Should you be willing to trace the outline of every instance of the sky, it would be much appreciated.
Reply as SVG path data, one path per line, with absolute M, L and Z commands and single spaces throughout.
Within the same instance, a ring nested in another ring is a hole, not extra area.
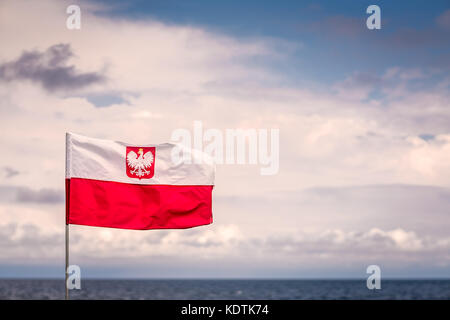
M 0 1 L 0 147 L 0 277 L 64 277 L 64 183 L 65 131 L 96 137 L 144 144 L 168 142 L 173 131 L 182 128 L 192 130 L 194 121 L 201 120 L 205 129 L 280 129 L 280 168 L 276 175 L 262 176 L 257 165 L 218 165 L 213 196 L 213 225 L 185 230 L 134 231 L 78 226 L 70 226 L 70 262 L 81 267 L 82 277 L 107 278 L 365 278 L 367 265 L 380 265 L 382 276 L 393 278 L 450 278 L 450 3 L 444 1 L 138 1 Z M 366 8 L 372 3 L 381 6 L 381 30 L 366 29 Z M 81 30 L 68 30 L 66 8 L 73 3 L 81 7 Z

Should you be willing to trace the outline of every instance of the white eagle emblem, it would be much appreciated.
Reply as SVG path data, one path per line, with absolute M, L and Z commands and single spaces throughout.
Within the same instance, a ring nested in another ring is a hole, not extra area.
M 138 154 L 133 151 L 128 152 L 127 157 L 127 164 L 130 169 L 130 173 L 140 178 L 146 175 L 150 175 L 150 169 L 154 161 L 153 153 L 149 151 L 144 154 L 143 149 L 139 147 Z

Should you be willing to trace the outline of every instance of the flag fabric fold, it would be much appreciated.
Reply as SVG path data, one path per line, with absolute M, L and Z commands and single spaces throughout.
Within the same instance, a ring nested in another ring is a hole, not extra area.
M 156 229 L 175 229 L 195 227 L 212 223 L 212 192 L 214 185 L 215 166 L 212 159 L 200 151 L 187 149 L 175 144 L 169 143 L 154 145 L 137 145 L 114 141 L 91 138 L 67 132 L 66 137 L 66 223 L 71 224 L 139 230 Z M 173 153 L 181 150 L 189 155 L 190 161 L 173 162 Z

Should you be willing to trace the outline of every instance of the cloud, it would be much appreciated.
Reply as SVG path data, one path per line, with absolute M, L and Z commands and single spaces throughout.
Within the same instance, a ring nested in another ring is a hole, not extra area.
M 443 30 L 438 29 L 434 28 L 424 29 L 404 28 L 398 30 L 391 35 L 382 40 L 381 43 L 396 48 L 408 49 L 412 48 L 433 47 L 444 47 L 450 45 L 449 33 Z
M 0 64 L 0 80 L 7 81 L 27 80 L 41 84 L 47 91 L 58 90 L 75 90 L 95 84 L 104 82 L 106 79 L 104 75 L 97 72 L 79 73 L 76 69 L 74 65 L 67 65 L 68 60 L 73 57 L 73 53 L 69 44 L 57 44 L 50 47 L 43 52 L 36 51 L 24 51 L 18 59 Z
M 394 66 L 380 72 L 369 72 L 355 71 L 343 79 L 333 84 L 332 89 L 340 98 L 348 100 L 358 100 L 363 101 L 367 99 L 380 103 L 376 106 L 383 106 L 388 107 L 394 103 L 396 99 L 404 99 L 413 93 L 420 94 L 425 94 L 434 90 L 439 86 L 435 85 L 441 81 L 441 86 L 446 86 L 446 74 L 445 69 L 440 69 L 420 67 L 408 68 Z
M 221 275 L 225 267 L 236 268 L 236 264 L 240 264 L 241 270 L 264 269 L 272 270 L 276 267 L 280 275 L 293 268 L 303 269 L 325 264 L 330 268 L 352 269 L 357 265 L 365 265 L 376 263 L 389 269 L 388 273 L 397 270 L 423 264 L 425 258 L 429 267 L 442 268 L 450 265 L 450 237 L 426 236 L 401 228 L 383 230 L 379 228 L 346 231 L 341 229 L 326 229 L 320 232 L 312 232 L 302 231 L 244 236 L 237 225 L 223 225 L 206 228 L 191 229 L 186 232 L 174 230 L 157 230 L 145 232 L 71 226 L 71 262 L 79 264 L 84 268 L 105 263 L 109 266 L 123 267 L 122 273 L 127 275 L 126 268 L 144 264 L 159 262 L 172 263 L 172 268 L 190 276 L 194 276 L 200 274 L 194 267 L 186 271 L 186 266 L 203 265 L 220 265 L 216 272 L 210 269 L 209 274 L 213 276 Z M 23 262 L 34 263 L 41 261 L 43 257 L 48 261 L 56 261 L 62 257 L 64 251 L 63 234 L 62 230 L 45 231 L 39 224 L 0 224 L 0 264 L 7 265 Z M 156 276 L 149 269 L 143 276 Z M 183 266 L 177 265 L 176 261 L 183 262 Z
M 93 104 L 97 107 L 107 107 L 116 104 L 128 104 L 127 100 L 126 100 L 119 95 L 118 94 L 110 93 L 104 93 L 102 94 L 97 94 L 89 95 L 86 97 L 89 102 Z
M 450 31 L 450 10 L 447 10 L 437 17 L 436 21 L 438 25 L 439 26 L 444 29 Z
M 372 44 L 379 48 L 380 44 L 384 48 L 403 50 L 413 48 L 429 48 L 444 47 L 450 44 L 449 36 L 450 24 L 450 12 L 447 10 L 436 18 L 436 24 L 427 28 L 405 27 L 398 27 L 390 21 L 382 22 L 382 30 L 375 32 L 369 30 L 366 25 L 367 16 L 356 17 L 344 15 L 330 15 L 323 17 L 319 20 L 311 23 L 302 23 L 300 28 L 301 32 L 308 31 L 332 41 L 338 41 L 342 43 L 354 45 L 357 39 L 358 48 L 362 50 L 365 48 L 373 48 Z M 383 31 L 388 28 L 391 30 L 388 34 Z M 360 52 L 357 48 L 353 47 L 353 51 Z M 390 24 L 385 29 L 384 24 Z M 384 55 L 385 50 L 380 51 Z
M 54 262 L 62 255 L 61 249 L 64 244 L 63 234 L 43 230 L 40 226 L 32 224 L 23 224 L 12 223 L 8 224 L 0 224 L 0 254 L 4 257 L 10 257 L 20 263 L 30 263 L 30 261 L 41 261 L 46 260 Z M 1 260 L 0 264 L 9 264 L 8 259 Z
M 26 187 L 8 186 L 0 185 L 0 201 L 10 202 L 25 203 L 55 204 L 64 202 L 65 197 L 64 195 L 64 191 L 56 190 L 47 188 L 43 188 L 38 190 L 34 190 L 30 188 Z
M 366 99 L 371 92 L 377 87 L 381 84 L 381 79 L 379 75 L 363 72 L 356 72 L 345 79 L 335 84 L 333 88 L 338 94 L 340 96 L 345 99 L 352 99 L 361 100 Z
M 4 175 L 7 179 L 11 178 L 20 174 L 20 171 L 17 170 L 13 168 L 6 166 L 4 168 L 3 166 Z
M 396 260 L 395 254 L 404 254 L 415 253 L 419 256 L 415 259 L 420 259 L 420 254 L 430 253 L 441 254 L 448 250 L 450 245 L 450 238 L 420 237 L 415 232 L 405 230 L 401 228 L 389 230 L 383 230 L 376 227 L 366 231 L 346 231 L 338 229 L 325 230 L 320 233 L 316 234 L 301 233 L 294 236 L 274 237 L 268 238 L 261 242 L 261 246 L 262 250 L 274 251 L 313 256 L 320 255 L 327 256 L 331 260 L 340 255 L 346 256 L 352 259 L 367 259 L 371 256 L 377 259 L 388 260 L 381 257 L 387 257 Z M 449 265 L 450 262 L 450 254 L 445 254 L 439 259 Z
M 336 35 L 347 38 L 350 37 L 354 38 L 361 36 L 365 32 L 367 32 L 367 28 L 365 22 L 365 18 L 357 18 L 341 15 L 334 15 L 336 16 L 327 17 L 320 21 L 312 23 L 308 28 L 310 30 L 324 34 L 331 35 Z

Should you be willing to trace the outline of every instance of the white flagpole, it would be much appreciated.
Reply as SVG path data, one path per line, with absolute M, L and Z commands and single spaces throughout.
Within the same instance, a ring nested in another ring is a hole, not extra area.
M 69 234 L 68 211 L 68 206 L 69 196 L 68 191 L 69 185 L 66 179 L 66 197 L 65 202 L 66 200 L 65 225 L 65 300 L 69 300 L 68 278 L 69 256 Z M 69 135 L 70 134 L 66 133 L 66 154 L 65 169 L 66 177 L 67 179 L 67 174 L 70 168 L 68 164 L 70 160 L 69 147 L 68 149 L 69 143 Z
M 65 230 L 65 300 L 69 300 L 69 291 L 67 281 L 68 283 L 68 277 L 69 257 L 69 224 L 66 223 Z

